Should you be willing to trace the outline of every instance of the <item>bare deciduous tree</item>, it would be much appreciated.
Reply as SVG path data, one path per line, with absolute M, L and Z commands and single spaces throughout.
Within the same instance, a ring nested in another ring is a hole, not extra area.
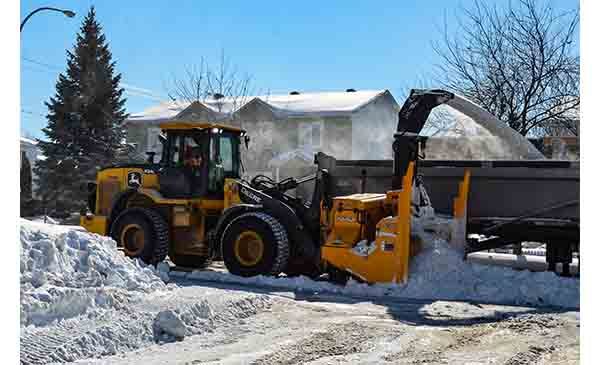
M 456 91 L 476 102 L 523 135 L 536 135 L 553 133 L 578 135 L 579 111 L 579 51 L 574 45 L 574 37 L 578 35 L 579 9 L 567 12 L 558 12 L 547 3 L 534 0 L 520 0 L 515 4 L 511 3 L 506 7 L 500 7 L 494 2 L 475 0 L 472 9 L 463 8 L 455 36 L 450 36 L 446 25 L 443 32 L 443 40 L 434 44 L 434 49 L 442 61 L 437 67 L 438 81 L 448 88 Z
M 252 78 L 247 74 L 241 74 L 236 67 L 232 65 L 229 59 L 222 50 L 217 67 L 211 67 L 203 57 L 198 64 L 185 67 L 184 76 L 172 76 L 171 81 L 166 87 L 169 98 L 174 101 L 180 101 L 188 103 L 199 102 L 209 107 L 218 113 L 229 118 L 233 117 L 233 112 L 246 103 L 251 94 Z

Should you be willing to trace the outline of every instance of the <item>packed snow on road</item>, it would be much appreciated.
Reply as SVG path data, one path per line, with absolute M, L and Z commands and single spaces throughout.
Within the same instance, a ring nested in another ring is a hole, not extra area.
M 187 273 L 172 270 L 166 262 L 155 268 L 125 257 L 112 239 L 89 233 L 77 228 L 22 220 L 20 224 L 21 360 L 25 364 L 74 362 L 87 363 L 254 363 L 258 364 L 329 363 L 389 363 L 443 360 L 456 364 L 468 362 L 517 363 L 579 361 L 579 280 L 545 272 L 535 273 L 463 262 L 462 255 L 448 245 L 443 229 L 418 231 L 425 244 L 424 251 L 412 260 L 408 284 L 402 285 L 367 285 L 352 281 L 345 286 L 305 278 L 237 277 L 217 268 Z

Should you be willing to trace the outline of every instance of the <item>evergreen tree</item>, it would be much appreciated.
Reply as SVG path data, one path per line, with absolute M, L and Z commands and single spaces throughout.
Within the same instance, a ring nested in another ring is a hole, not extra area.
M 31 166 L 27 157 L 25 151 L 21 151 L 21 157 L 20 180 L 20 206 L 21 216 L 26 216 L 30 215 L 30 207 L 32 199 L 32 183 Z
M 115 162 L 121 151 L 125 150 L 125 131 L 122 124 L 126 117 L 124 106 L 123 89 L 118 87 L 122 76 L 115 73 L 115 64 L 101 27 L 97 21 L 93 5 L 84 20 L 76 39 L 76 44 L 73 51 L 67 51 L 67 71 L 59 75 L 54 96 L 45 104 L 48 108 L 48 125 L 43 130 L 49 141 L 39 141 L 39 147 L 46 159 L 37 163 L 35 170 L 37 177 L 38 193 L 48 213 L 60 216 L 85 207 L 86 191 L 80 188 L 85 182 L 95 180 L 96 173 L 99 168 Z

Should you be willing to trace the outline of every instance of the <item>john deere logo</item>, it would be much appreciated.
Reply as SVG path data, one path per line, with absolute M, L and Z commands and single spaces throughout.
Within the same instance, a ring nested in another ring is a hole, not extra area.
M 129 172 L 127 176 L 127 183 L 128 187 L 135 188 L 140 187 L 142 184 L 142 174 L 138 172 Z
M 243 187 L 242 188 L 240 191 L 243 195 L 247 197 L 257 203 L 261 203 L 261 198 L 250 191 Z

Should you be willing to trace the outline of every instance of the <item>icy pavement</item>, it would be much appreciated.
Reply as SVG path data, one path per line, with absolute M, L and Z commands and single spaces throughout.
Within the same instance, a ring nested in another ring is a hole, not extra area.
M 109 364 L 201 364 L 344 364 L 423 363 L 472 364 L 495 363 L 501 364 L 542 363 L 577 363 L 579 359 L 579 321 L 574 313 L 555 313 L 523 308 L 436 301 L 428 302 L 404 301 L 363 301 L 341 296 L 304 295 L 273 290 L 269 295 L 278 299 L 268 308 L 255 315 L 238 321 L 233 325 L 215 327 L 212 331 L 187 338 L 182 341 L 156 344 L 134 351 L 103 358 L 82 360 L 78 363 Z M 251 289 L 228 285 L 207 290 L 222 291 L 223 295 L 231 295 L 241 290 L 262 293 L 264 289 Z M 195 290 L 187 287 L 181 290 Z

